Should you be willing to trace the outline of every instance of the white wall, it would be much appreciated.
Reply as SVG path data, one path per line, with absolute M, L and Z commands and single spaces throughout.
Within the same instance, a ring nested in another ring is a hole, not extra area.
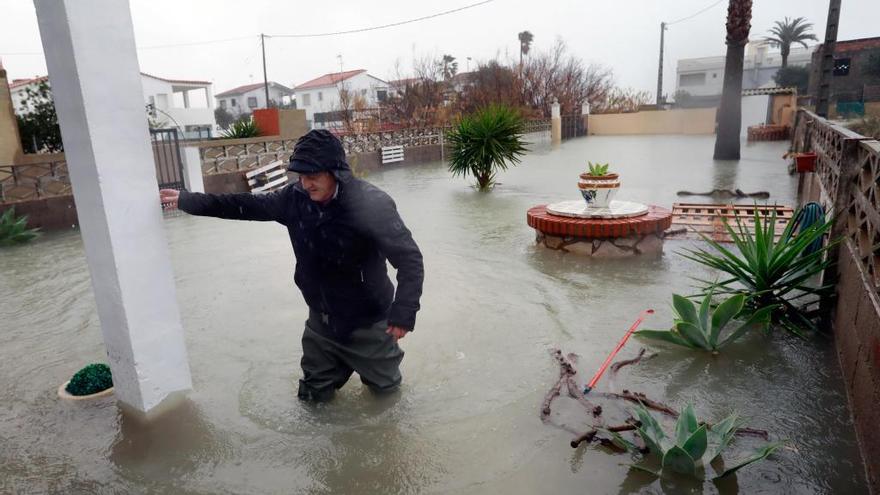
M 770 101 L 770 95 L 756 95 L 752 96 L 747 96 L 742 98 L 742 115 L 741 136 L 746 137 L 748 126 L 760 125 L 766 123 L 768 108 Z
M 263 108 L 267 108 L 264 85 L 242 94 L 238 94 L 215 98 L 217 102 L 217 107 L 222 107 L 225 103 L 225 109 L 233 115 L 237 116 L 243 113 L 252 113 L 254 109 Z M 286 91 L 275 85 L 270 84 L 269 89 L 269 98 L 278 104 L 282 104 L 284 97 L 289 95 Z M 250 107 L 248 104 L 248 98 L 257 98 L 256 107 Z M 236 99 L 236 106 L 232 106 L 232 99 Z M 222 105 L 221 101 L 226 101 Z

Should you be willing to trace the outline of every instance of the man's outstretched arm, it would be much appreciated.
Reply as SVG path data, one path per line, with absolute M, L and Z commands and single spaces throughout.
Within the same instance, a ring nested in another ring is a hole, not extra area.
M 192 215 L 216 217 L 226 219 L 263 221 L 276 221 L 284 223 L 286 189 L 262 195 L 257 195 L 249 193 L 217 194 L 194 193 L 163 188 L 160 192 L 160 199 L 163 205 L 170 208 L 178 208 Z

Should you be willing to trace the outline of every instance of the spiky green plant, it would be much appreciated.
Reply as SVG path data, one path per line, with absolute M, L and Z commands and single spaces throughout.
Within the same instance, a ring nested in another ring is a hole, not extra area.
M 589 175 L 598 176 L 603 176 L 608 175 L 609 163 L 602 164 L 598 163 L 588 162 L 588 171 Z
M 0 217 L 0 246 L 9 246 L 28 242 L 39 236 L 39 228 L 27 228 L 27 216 L 16 217 L 14 208 L 8 208 Z
M 640 426 L 636 430 L 638 436 L 642 439 L 650 454 L 660 457 L 660 470 L 655 470 L 636 463 L 632 467 L 659 477 L 670 472 L 703 478 L 707 466 L 729 446 L 737 429 L 741 424 L 736 413 L 732 414 L 712 426 L 698 421 L 692 407 L 689 403 L 680 413 L 672 435 L 667 434 L 658 422 L 645 407 L 639 405 L 634 408 Z M 719 472 L 713 468 L 714 475 L 710 479 L 718 479 L 729 475 L 751 464 L 767 458 L 773 452 L 781 446 L 781 442 L 767 443 L 747 457 L 729 464 L 725 462 L 725 469 Z M 639 451 L 633 443 L 623 438 L 620 434 L 606 430 L 617 446 L 629 451 Z
M 725 228 L 736 249 L 732 250 L 701 234 L 714 252 L 703 249 L 686 250 L 682 255 L 693 261 L 723 272 L 727 278 L 715 282 L 697 279 L 703 284 L 703 293 L 741 294 L 746 297 L 746 307 L 753 311 L 766 307 L 773 307 L 772 321 L 793 333 L 803 336 L 803 329 L 816 330 L 816 326 L 796 303 L 806 297 L 815 296 L 820 297 L 827 296 L 834 287 L 828 286 L 816 287 L 810 284 L 811 280 L 826 269 L 832 262 L 825 257 L 827 252 L 837 241 L 833 240 L 818 250 L 807 249 L 814 241 L 821 240 L 831 227 L 831 220 L 815 223 L 802 229 L 795 235 L 795 222 L 790 220 L 777 240 L 775 236 L 777 219 L 775 211 L 763 219 L 756 209 L 754 216 L 754 228 L 752 233 L 737 216 L 735 229 L 725 222 Z
M 524 122 L 520 114 L 513 108 L 502 105 L 492 105 L 471 115 L 463 117 L 456 127 L 445 136 L 451 147 L 449 169 L 455 177 L 473 175 L 480 190 L 486 190 L 495 184 L 495 176 L 499 170 L 506 170 L 508 166 L 517 164 L 527 150 L 523 139 L 524 129 Z
M 67 392 L 75 396 L 79 396 L 90 395 L 111 388 L 113 384 L 110 368 L 106 364 L 100 363 L 94 363 L 86 366 L 73 375 L 70 381 L 66 387 Z
M 260 130 L 252 118 L 239 120 L 231 124 L 227 130 L 223 131 L 222 136 L 225 138 L 231 138 L 235 139 L 257 137 L 261 135 Z
M 754 312 L 734 329 L 730 330 L 726 329 L 728 324 L 743 313 L 746 297 L 742 294 L 736 294 L 722 302 L 712 310 L 712 292 L 704 296 L 699 307 L 692 301 L 678 294 L 673 294 L 673 305 L 675 316 L 672 328 L 668 330 L 643 330 L 636 332 L 637 336 L 666 342 L 694 349 L 699 349 L 716 353 L 722 348 L 735 341 L 751 330 L 766 328 L 769 322 L 773 306 L 761 308 Z

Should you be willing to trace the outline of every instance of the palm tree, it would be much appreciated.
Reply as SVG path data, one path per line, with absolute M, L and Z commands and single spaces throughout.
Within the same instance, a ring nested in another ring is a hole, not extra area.
M 478 188 L 483 192 L 495 184 L 494 178 L 498 170 L 505 170 L 508 166 L 517 164 L 527 150 L 523 139 L 524 122 L 520 114 L 512 108 L 501 105 L 493 105 L 468 116 L 463 117 L 457 126 L 445 136 L 451 145 L 449 168 L 454 177 L 460 175 L 466 177 L 472 174 L 476 180 Z
M 440 61 L 441 65 L 441 70 L 442 76 L 444 80 L 449 80 L 454 77 L 457 72 L 457 67 L 458 67 L 456 59 L 452 56 L 445 53 Z
M 520 42 L 520 66 L 522 66 L 523 58 L 524 55 L 528 54 L 531 44 L 533 40 L 533 34 L 527 30 L 522 32 L 518 33 L 518 38 Z
M 782 60 L 782 68 L 786 68 L 791 45 L 795 43 L 800 43 L 803 47 L 807 48 L 807 40 L 818 41 L 817 37 L 808 31 L 812 30 L 813 24 L 808 22 L 802 17 L 791 19 L 785 17 L 784 21 L 775 21 L 775 26 L 767 31 L 773 36 L 765 36 L 764 40 L 775 46 L 780 48 Z
M 717 133 L 714 154 L 714 158 L 720 160 L 738 160 L 740 156 L 741 104 L 744 49 L 747 43 L 750 29 L 752 0 L 729 0 L 726 28 L 727 33 L 726 38 L 727 49 L 724 74 L 722 97 L 718 115 Z

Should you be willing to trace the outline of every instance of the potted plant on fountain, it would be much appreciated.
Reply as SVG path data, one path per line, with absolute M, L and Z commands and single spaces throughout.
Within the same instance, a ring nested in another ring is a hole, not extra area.
M 71 379 L 59 387 L 58 394 L 62 399 L 73 400 L 84 400 L 98 398 L 108 396 L 113 393 L 113 383 L 110 369 L 106 364 L 100 363 L 94 363 L 86 366 L 73 375 Z
M 618 174 L 608 172 L 609 166 L 608 162 L 604 164 L 588 162 L 588 172 L 580 174 L 580 178 L 578 185 L 581 194 L 589 207 L 598 208 L 605 208 L 609 207 L 611 200 L 617 192 L 620 186 L 620 183 Z

